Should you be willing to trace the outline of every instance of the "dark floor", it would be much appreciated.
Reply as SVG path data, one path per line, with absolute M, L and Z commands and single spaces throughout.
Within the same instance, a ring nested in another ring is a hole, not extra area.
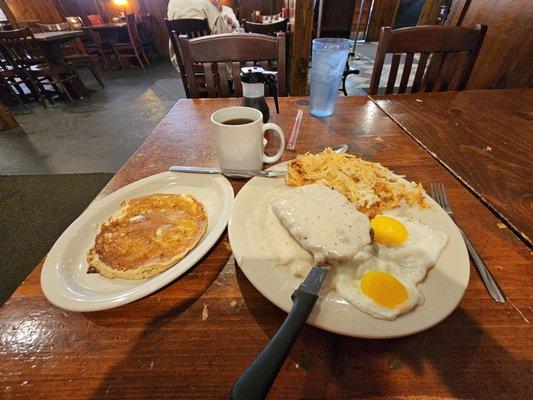
M 101 73 L 106 86 L 103 90 L 85 70 L 80 71 L 87 86 L 95 91 L 89 98 L 78 100 L 76 106 L 60 101 L 46 109 L 37 104 L 31 105 L 29 111 L 15 107 L 11 109 L 22 128 L 13 131 L 0 133 L 0 175 L 100 172 L 116 172 L 140 145 L 179 98 L 185 98 L 185 93 L 177 72 L 168 61 L 162 61 L 144 71 L 136 69 Z
M 102 188 L 111 178 L 113 174 L 56 174 L 52 175 L 34 175 L 0 176 L 0 239 L 0 298 L 0 305 L 5 301 L 49 250 L 55 241 L 68 226 L 80 215 Z

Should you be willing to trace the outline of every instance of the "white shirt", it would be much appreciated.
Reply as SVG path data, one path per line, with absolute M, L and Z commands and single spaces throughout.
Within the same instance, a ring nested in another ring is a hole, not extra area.
M 210 29 L 213 34 L 227 33 L 228 29 L 227 26 L 218 10 L 207 0 L 170 0 L 168 6 L 168 11 L 167 16 L 169 20 L 180 19 L 207 19 L 208 24 Z M 169 49 L 171 61 L 177 70 L 179 71 L 178 62 L 171 45 L 169 42 Z
M 231 21 L 228 25 L 228 29 L 235 31 L 240 27 L 240 25 L 232 8 L 224 5 L 222 5 L 222 10 L 220 14 L 225 20 L 228 19 Z

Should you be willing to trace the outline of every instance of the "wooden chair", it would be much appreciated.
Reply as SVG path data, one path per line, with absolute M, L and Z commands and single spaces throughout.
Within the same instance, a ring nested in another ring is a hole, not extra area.
M 10 56 L 0 43 L 0 86 L 6 89 L 9 93 L 13 95 L 19 104 L 26 108 L 24 102 L 26 96 L 23 85 L 28 88 L 33 98 L 37 100 L 46 108 L 45 98 L 31 77 L 25 69 L 17 65 L 13 65 L 9 62 Z
M 34 39 L 33 34 L 28 28 L 24 28 L 10 31 L 0 32 L 0 43 L 5 52 L 6 57 L 10 64 L 18 68 L 25 69 L 32 78 L 42 93 L 47 93 L 43 85 L 51 85 L 57 92 L 62 91 L 72 103 L 75 103 L 66 85 L 70 84 L 76 91 L 82 95 L 86 95 L 84 87 L 78 74 L 72 62 L 66 62 L 61 65 L 51 65 L 42 54 Z M 52 98 L 48 97 L 51 102 L 53 102 Z
M 86 54 L 90 57 L 94 57 L 98 59 L 103 69 L 110 70 L 110 57 L 115 54 L 110 43 L 103 42 L 97 32 L 88 30 L 81 16 L 67 16 L 65 18 L 70 27 L 70 30 L 84 30 L 84 34 L 79 38 L 82 44 Z
M 386 54 L 393 53 L 385 94 L 393 94 L 402 53 L 406 53 L 401 79 L 397 93 L 406 93 L 415 53 L 420 53 L 418 64 L 410 92 L 453 91 L 464 90 L 468 81 L 483 42 L 487 26 L 478 24 L 476 28 L 441 26 L 423 26 L 411 27 L 393 30 L 389 27 L 382 28 L 370 85 L 369 94 L 377 94 Z M 430 60 L 427 69 L 428 58 Z
M 12 30 L 13 28 L 13 26 L 11 22 L 7 20 L 1 20 L 0 23 L 0 30 Z
M 245 32 L 249 32 L 253 33 L 264 34 L 274 36 L 279 32 L 284 32 L 286 35 L 288 31 L 288 19 L 283 19 L 273 23 L 260 23 L 252 22 L 244 20 L 242 21 Z
M 169 20 L 165 18 L 165 23 L 173 51 L 176 56 L 184 89 L 188 98 L 191 98 L 187 83 L 186 74 L 180 49 L 178 37 L 181 35 L 185 35 L 190 38 L 194 38 L 209 35 L 211 34 L 207 19 L 183 19 Z M 195 75 L 198 79 L 199 76 L 203 77 L 203 68 L 194 65 Z
M 88 68 L 98 83 L 103 87 L 105 87 L 103 82 L 98 72 L 98 69 L 92 57 L 87 52 L 82 42 L 78 37 L 62 45 L 61 48 L 64 55 L 64 59 L 68 62 L 73 62 L 76 67 L 84 67 Z M 70 24 L 66 21 L 65 23 L 53 24 L 38 24 L 42 32 L 60 31 L 65 31 L 70 30 Z
M 141 14 L 141 20 L 139 26 L 140 27 L 139 32 L 142 44 L 145 51 L 149 56 L 152 62 L 155 62 L 155 58 L 160 58 L 160 55 L 155 44 L 153 36 L 154 26 L 154 21 L 156 21 L 152 15 L 148 14 Z
M 278 96 L 286 96 L 285 33 L 278 33 L 276 38 L 270 36 L 251 33 L 230 33 L 226 34 L 212 35 L 191 39 L 184 35 L 179 36 L 179 43 L 182 54 L 190 97 L 195 98 L 199 97 L 202 88 L 194 77 L 193 65 L 201 63 L 205 76 L 205 87 L 208 97 L 229 97 L 233 94 L 237 97 L 242 96 L 242 85 L 240 79 L 240 72 L 241 64 L 247 63 L 270 62 L 276 62 L 278 71 L 277 88 Z M 230 77 L 227 68 L 227 64 L 231 65 L 234 87 L 234 93 L 230 92 L 228 81 Z
M 122 68 L 125 69 L 123 58 L 127 61 L 132 58 L 136 59 L 142 69 L 145 69 L 145 64 L 150 65 L 143 47 L 139 34 L 136 19 L 134 13 L 126 13 L 126 19 L 129 42 L 123 43 L 112 43 L 113 48 Z
M 185 35 L 192 39 L 193 38 L 209 35 L 212 33 L 209 27 L 207 19 L 183 19 L 169 20 L 165 18 L 165 24 L 171 40 L 174 39 L 174 41 L 177 45 L 178 40 L 177 38 L 181 35 Z
M 66 19 L 67 23 L 70 25 L 70 29 L 73 30 L 81 30 L 85 28 L 85 24 L 80 16 L 67 16 Z
M 100 15 L 98 14 L 89 14 L 86 16 L 91 26 L 103 26 L 103 21 Z

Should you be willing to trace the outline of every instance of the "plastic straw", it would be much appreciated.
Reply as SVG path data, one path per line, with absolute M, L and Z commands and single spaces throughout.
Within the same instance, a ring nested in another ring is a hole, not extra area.
M 300 109 L 298 109 L 297 114 L 295 121 L 290 138 L 286 147 L 286 149 L 290 150 L 294 150 L 295 148 L 299 132 L 303 116 L 303 111 Z

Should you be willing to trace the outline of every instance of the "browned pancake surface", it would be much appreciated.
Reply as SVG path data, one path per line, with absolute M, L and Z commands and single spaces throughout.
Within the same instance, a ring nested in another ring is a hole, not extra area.
M 191 196 L 171 194 L 153 194 L 122 202 L 122 208 L 116 215 L 102 225 L 96 237 L 94 246 L 89 252 L 88 257 L 89 265 L 100 271 L 99 265 L 105 264 L 107 270 L 116 270 L 120 277 L 120 271 L 137 270 L 141 273 L 140 279 L 148 277 L 142 271 L 143 267 L 152 266 L 161 266 L 184 256 L 202 238 L 207 226 L 207 217 L 203 205 Z

